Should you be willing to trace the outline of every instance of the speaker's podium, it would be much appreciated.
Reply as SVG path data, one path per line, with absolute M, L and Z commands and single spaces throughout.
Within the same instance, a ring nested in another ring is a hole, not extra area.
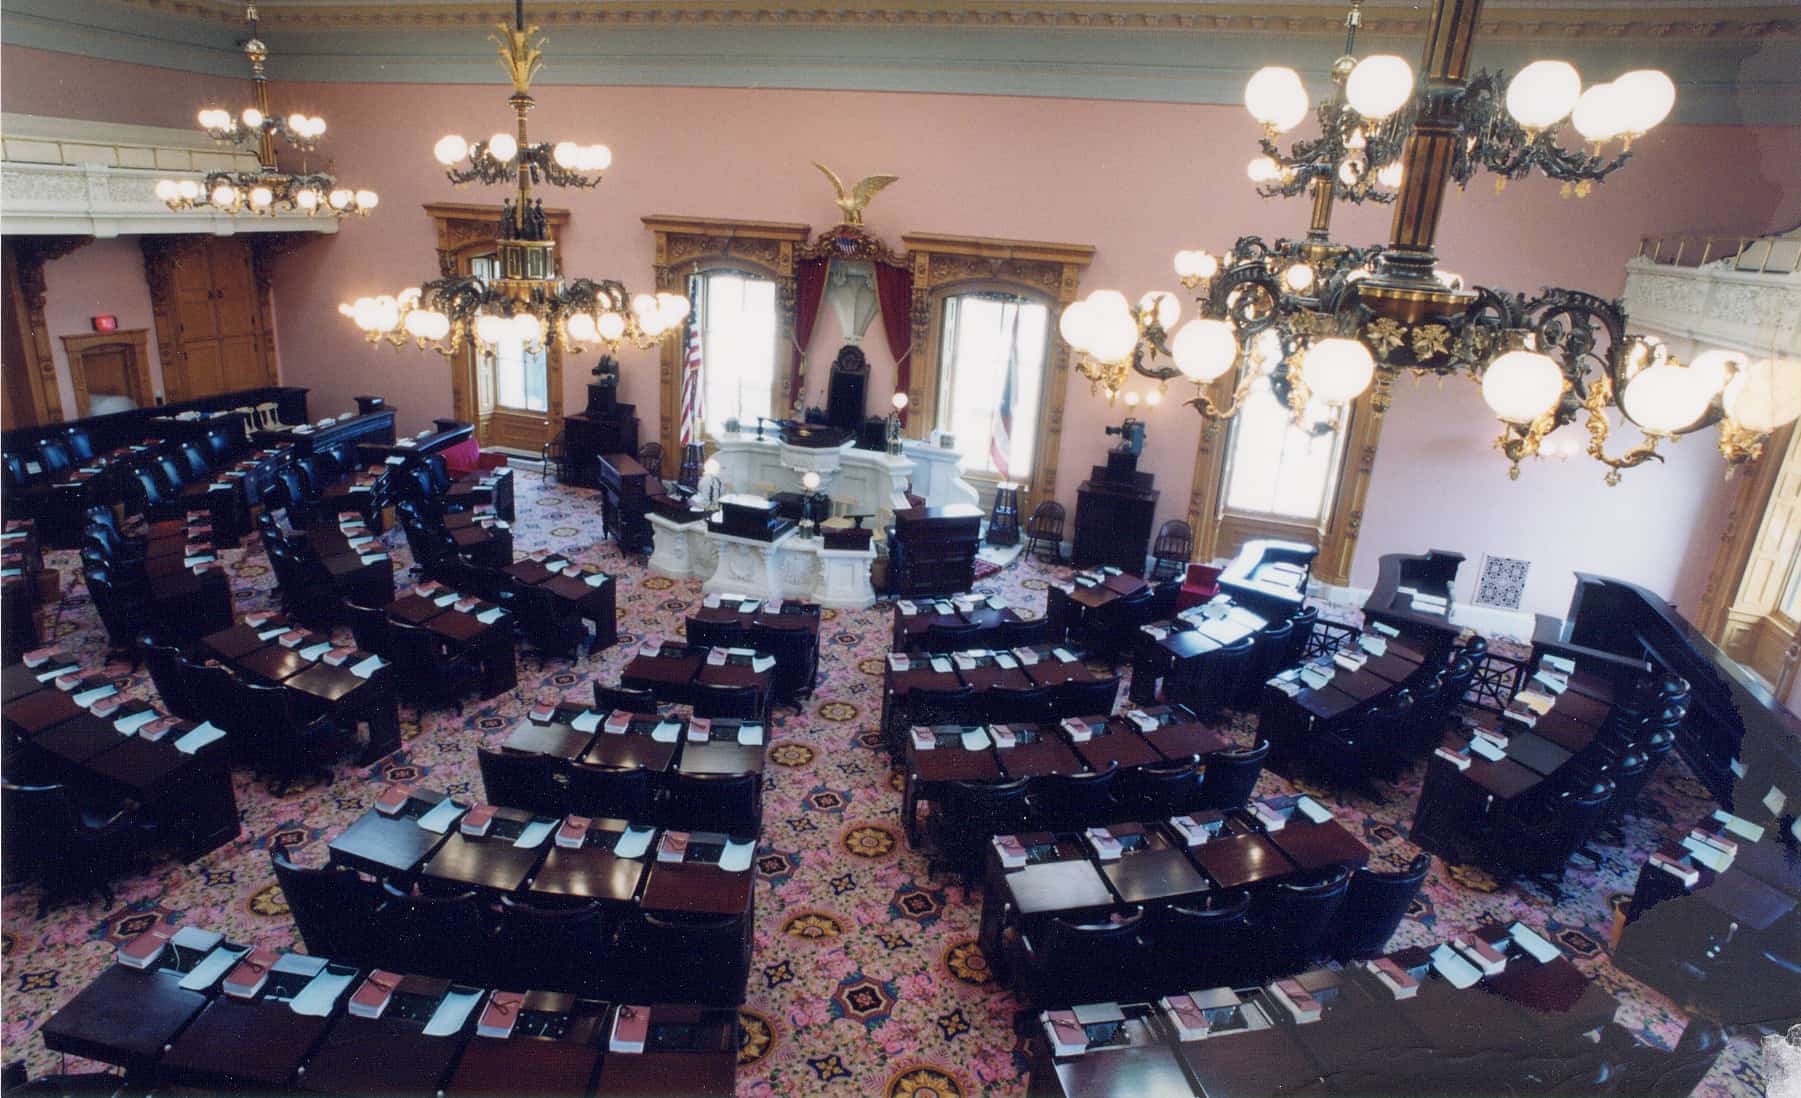
M 1140 576 L 1144 571 L 1159 492 L 1152 487 L 1154 474 L 1137 471 L 1138 453 L 1116 449 L 1108 452 L 1108 463 L 1091 467 L 1091 477 L 1078 486 L 1072 563 L 1078 568 L 1110 565 Z

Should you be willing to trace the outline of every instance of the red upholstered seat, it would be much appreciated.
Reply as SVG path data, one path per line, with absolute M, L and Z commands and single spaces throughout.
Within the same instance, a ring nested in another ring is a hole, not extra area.
M 475 471 L 507 465 L 505 455 L 483 453 L 475 439 L 471 437 L 441 451 L 446 463 L 448 473 L 454 479 Z
M 1218 578 L 1222 572 L 1221 568 L 1204 564 L 1190 564 L 1180 590 L 1177 605 L 1179 610 L 1202 604 L 1219 594 Z

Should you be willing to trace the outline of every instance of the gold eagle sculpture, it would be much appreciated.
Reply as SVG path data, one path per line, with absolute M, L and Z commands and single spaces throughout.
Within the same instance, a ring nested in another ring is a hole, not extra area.
M 863 210 L 875 195 L 898 180 L 899 176 L 882 174 L 869 176 L 860 180 L 847 192 L 844 184 L 838 175 L 824 165 L 815 161 L 812 165 L 819 169 L 831 182 L 836 192 L 835 202 L 844 215 L 844 224 L 851 226 L 863 226 Z

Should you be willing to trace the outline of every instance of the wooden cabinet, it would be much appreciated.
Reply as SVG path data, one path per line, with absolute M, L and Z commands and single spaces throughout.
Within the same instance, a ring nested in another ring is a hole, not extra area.
M 277 374 L 270 332 L 266 288 L 260 283 L 250 240 L 234 237 L 150 237 L 142 240 L 163 369 L 166 400 L 175 401 L 276 384 Z

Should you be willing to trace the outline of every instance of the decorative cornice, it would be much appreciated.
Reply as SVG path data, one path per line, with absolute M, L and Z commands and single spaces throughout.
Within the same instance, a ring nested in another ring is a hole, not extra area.
M 841 0 L 833 6 L 764 0 L 625 0 L 534 9 L 533 21 L 547 27 L 582 25 L 849 26 L 912 26 L 1120 30 L 1185 30 L 1332 35 L 1343 31 L 1342 4 L 1288 3 L 1106 2 L 1094 0 L 1041 0 L 1027 7 L 998 0 L 879 2 Z M 1479 32 L 1486 38 L 1689 39 L 1752 38 L 1801 32 L 1801 18 L 1792 4 L 1592 5 L 1561 9 L 1501 0 L 1489 6 Z M 355 4 L 293 0 L 266 0 L 257 6 L 263 26 L 317 29 L 377 27 L 459 28 L 486 27 L 511 15 L 503 4 L 440 2 Z M 131 6 L 222 23 L 241 21 L 241 5 L 231 0 L 121 0 Z M 1425 8 L 1373 5 L 1365 8 L 1365 31 L 1377 35 L 1425 33 Z

